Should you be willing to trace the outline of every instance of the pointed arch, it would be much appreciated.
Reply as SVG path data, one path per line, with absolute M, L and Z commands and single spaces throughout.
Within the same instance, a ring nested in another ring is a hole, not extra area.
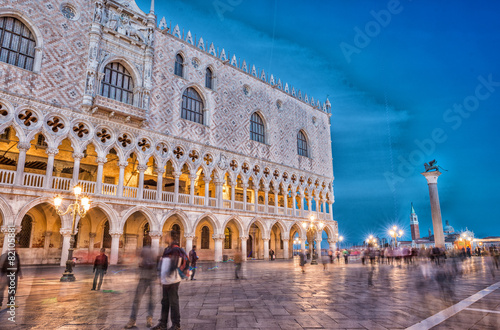
M 266 228 L 265 223 L 262 218 L 258 217 L 254 217 L 249 223 L 244 232 L 246 237 L 247 235 L 248 237 L 251 226 L 255 223 L 258 226 L 262 232 L 262 236 L 265 237 L 269 237 L 269 231 L 267 227 Z
M 206 98 L 200 87 L 194 84 L 189 84 L 182 90 L 181 105 L 181 118 L 187 120 L 195 122 L 204 125 L 208 126 L 208 122 L 205 115 L 206 103 L 207 105 Z
M 120 232 L 120 224 L 119 217 L 115 210 L 105 203 L 103 202 L 93 202 L 92 201 L 90 210 L 98 208 L 106 217 L 109 222 L 110 226 L 110 231 L 116 232 Z M 95 230 L 95 227 L 91 229 Z
M 163 228 L 167 220 L 171 217 L 175 215 L 177 216 L 177 217 L 180 221 L 185 229 L 185 233 L 189 233 L 192 232 L 192 229 L 190 225 L 189 226 L 190 221 L 188 217 L 185 212 L 179 209 L 174 209 L 169 212 L 163 215 L 163 216 L 159 224 L 158 223 L 161 232 L 161 228 Z
M 16 224 L 14 223 L 16 222 L 12 223 L 12 221 L 15 221 L 14 216 L 14 212 L 12 208 L 8 202 L 1 196 L 0 197 L 0 210 L 2 217 L 2 227 L 5 227 Z
M 137 87 L 141 87 L 142 85 L 141 73 L 139 71 L 126 57 L 122 56 L 111 56 L 111 57 L 102 62 L 98 69 L 99 73 L 100 73 L 104 74 L 104 70 L 107 65 L 114 62 L 119 63 L 124 66 L 131 75 L 134 82 L 134 86 Z
M 39 197 L 29 202 L 22 207 L 17 213 L 13 224 L 16 226 L 20 226 L 23 218 L 24 216 L 29 210 L 38 205 L 46 203 L 52 206 L 53 206 L 53 198 L 49 197 Z M 61 224 L 63 223 L 63 219 L 59 216 L 61 219 Z M 63 227 L 65 226 L 60 226 Z
M 261 111 L 256 111 L 251 114 L 250 121 L 250 129 L 249 127 L 250 134 L 250 139 L 257 142 L 263 143 L 267 143 L 268 130 L 268 126 L 264 116 Z
M 245 231 L 243 223 L 243 220 L 237 215 L 231 215 L 226 219 L 221 227 L 223 231 L 225 231 L 224 230 L 230 221 L 234 220 L 234 221 L 237 225 L 240 235 L 244 235 L 243 234 Z M 219 234 L 224 234 L 224 232 L 223 232 Z
M 309 139 L 306 132 L 302 129 L 300 129 L 297 134 L 297 151 L 298 155 L 306 157 L 310 157 Z
M 214 214 L 210 212 L 207 212 L 198 217 L 193 225 L 193 230 L 196 230 L 197 227 L 203 219 L 207 219 L 211 224 L 214 230 L 214 233 L 221 233 L 221 231 L 218 219 L 217 218 Z
M 276 225 L 277 225 L 281 231 L 283 237 L 287 237 L 288 233 L 288 229 L 286 225 L 285 225 L 281 219 L 276 219 L 275 221 L 270 224 L 269 229 L 271 230 L 275 224 Z
M 126 222 L 130 216 L 137 212 L 141 213 L 146 219 L 149 222 L 151 230 L 156 230 L 160 231 L 156 219 L 154 215 L 150 210 L 150 209 L 144 206 L 135 206 L 128 210 L 121 218 L 118 228 L 119 231 L 123 231 Z

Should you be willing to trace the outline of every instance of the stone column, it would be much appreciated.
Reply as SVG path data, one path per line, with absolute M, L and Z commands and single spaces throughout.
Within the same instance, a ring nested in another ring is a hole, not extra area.
M 96 233 L 89 233 L 89 243 L 88 250 L 89 260 L 91 261 L 92 256 L 94 252 L 94 243 L 96 235 Z
M 50 242 L 52 234 L 52 232 L 48 231 L 46 233 L 45 231 L 44 249 L 43 255 L 44 255 L 42 259 L 42 264 L 44 264 L 48 263 L 49 250 L 50 246 Z
M 332 240 L 328 240 L 329 245 L 329 249 L 335 252 L 337 249 L 336 245 L 336 241 Z
M 264 260 L 269 260 L 269 243 L 270 239 L 268 238 L 263 238 L 264 254 Z
M 179 199 L 179 179 L 181 174 L 183 173 L 179 172 L 175 172 L 177 171 L 173 172 L 174 180 L 174 204 L 177 204 Z
M 288 191 L 284 191 L 284 215 L 287 216 L 288 202 Z
M 119 197 L 123 197 L 124 183 L 124 177 L 125 169 L 128 164 L 128 162 L 124 161 L 126 162 L 120 162 L 118 163 L 119 169 L 119 179 L 117 191 L 117 196 Z
M 222 189 L 223 181 L 215 181 L 216 193 L 217 206 L 218 208 L 222 208 L 223 206 L 223 202 Z
M 15 185 L 23 185 L 24 183 L 23 177 L 24 175 L 24 170 L 26 158 L 26 152 L 30 149 L 31 145 L 28 141 L 23 143 L 18 143 L 17 147 L 18 147 L 19 152 L 17 164 L 16 174 L 15 181 Z
M 60 232 L 63 237 L 63 242 L 62 246 L 61 255 L 60 266 L 66 266 L 66 262 L 68 258 L 69 249 L 70 247 L 71 233 L 71 229 L 61 229 Z
M 154 255 L 154 256 L 158 256 L 160 252 L 160 242 L 162 235 L 162 233 L 161 232 L 153 231 L 149 233 L 149 235 L 151 238 L 151 250 L 153 251 Z
M 289 259 L 289 239 L 282 239 L 283 241 L 283 254 L 284 252 L 283 257 L 285 259 Z
M 122 234 L 123 233 L 117 232 L 110 232 L 110 236 L 112 237 L 111 247 L 109 263 L 112 265 L 114 265 L 118 263 L 119 246 L 120 238 Z
M 438 177 L 443 173 L 437 171 L 433 171 L 429 172 L 420 173 L 426 178 L 428 184 L 430 200 L 431 208 L 432 219 L 434 232 L 434 238 L 435 246 L 441 248 L 445 247 L 444 235 L 441 214 L 439 199 L 437 184 Z
M 205 190 L 205 206 L 209 206 L 209 186 L 211 178 L 212 177 L 206 175 L 204 176 Z
M 235 207 L 235 193 L 236 183 L 231 182 L 231 209 L 234 209 Z
M 84 154 L 82 153 L 75 153 L 75 151 L 72 155 L 74 160 L 74 163 L 72 177 L 72 184 L 73 186 L 77 185 L 79 180 L 80 164 L 82 158 L 84 158 Z
M 159 203 L 160 202 L 162 201 L 163 185 L 163 175 L 165 172 L 165 168 L 163 167 L 159 167 L 156 169 L 157 173 L 157 194 L 156 199 Z
M 333 218 L 333 214 L 332 205 L 333 203 L 329 201 L 328 200 L 328 204 L 330 213 L 330 220 L 334 220 Z
M 248 236 L 242 236 L 240 237 L 241 243 L 241 248 L 242 260 L 245 261 L 247 260 L 247 244 Z
M 196 173 L 189 175 L 190 183 L 190 192 L 189 203 L 190 205 L 194 205 L 195 184 L 197 177 Z M 188 250 L 187 252 L 189 252 Z
M 215 242 L 214 256 L 214 260 L 217 262 L 223 261 L 222 260 L 223 245 L 224 235 L 213 235 L 213 238 Z
M 301 247 L 301 251 L 304 252 L 305 252 L 305 243 L 307 239 L 307 238 L 302 237 L 301 240 L 301 244 L 300 242 Z
M 275 202 L 275 213 L 278 214 L 279 214 L 279 209 L 278 211 L 279 205 L 279 201 L 278 203 L 279 195 L 279 189 L 274 189 L 273 194 L 274 192 Z
M 107 161 L 108 160 L 104 157 L 98 157 L 97 160 L 98 165 L 97 172 L 96 183 L 95 194 L 100 195 L 102 194 L 102 190 L 103 172 L 103 166 Z
M 258 197 L 259 185 L 258 183 L 254 183 L 253 185 L 254 191 L 254 198 L 255 208 L 255 212 L 258 212 Z
M 56 154 L 60 151 L 56 148 L 48 148 L 46 151 L 47 155 L 48 155 L 46 171 L 44 185 L 43 185 L 45 189 L 51 189 L 52 187 L 52 175 L 54 164 L 54 158 Z
M 142 199 L 144 198 L 143 194 L 144 188 L 144 173 L 147 169 L 149 167 L 145 164 L 143 165 L 138 165 L 139 175 L 139 180 L 138 184 L 137 197 L 138 199 Z
M 244 182 L 242 183 L 243 193 L 243 209 L 246 213 L 247 209 L 247 195 L 248 183 Z
M 321 203 L 323 207 L 323 211 L 324 217 L 323 217 L 326 221 L 327 217 L 326 206 L 326 201 L 325 199 L 321 199 Z
M 186 243 L 186 248 L 185 252 L 189 254 L 189 253 L 192 249 L 193 245 L 193 240 L 195 236 L 193 235 L 185 235 Z
M 268 213 L 268 208 L 269 188 L 270 187 L 266 186 L 264 188 L 265 197 L 264 195 L 265 208 L 264 209 L 265 213 Z
M 315 240 L 316 244 L 316 248 L 315 251 L 318 256 L 319 259 L 321 256 L 321 245 L 322 239 L 320 238 L 316 238 Z
M 307 199 L 308 206 L 308 210 L 309 214 L 312 214 L 312 198 L 313 200 L 312 196 L 309 196 Z

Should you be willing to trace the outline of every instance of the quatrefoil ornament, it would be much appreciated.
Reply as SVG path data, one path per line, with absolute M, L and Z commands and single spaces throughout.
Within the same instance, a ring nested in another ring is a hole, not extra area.
M 52 128 L 50 129 L 55 133 L 56 133 L 60 130 L 64 129 L 65 126 L 63 122 L 60 118 L 56 117 L 51 118 L 53 119 L 47 121 L 47 125 Z
M 189 155 L 189 156 L 193 163 L 194 162 L 199 158 L 199 155 L 197 151 L 193 150 L 192 150 Z
M 242 166 L 242 169 L 245 174 L 249 171 L 249 165 L 246 163 L 245 162 Z
M 150 149 L 151 146 L 148 140 L 144 138 L 138 142 L 138 147 L 144 152 L 145 152 Z
M 207 153 L 204 157 L 204 160 L 208 167 L 213 161 L 213 159 L 212 155 L 208 154 Z
M 230 166 L 233 171 L 235 171 L 238 167 L 238 163 L 234 160 L 232 160 L 229 166 Z
M 96 135 L 103 144 L 107 142 L 107 141 L 111 139 L 111 134 L 109 134 L 106 128 L 102 128 L 99 132 L 96 133 Z
M 253 170 L 256 176 L 257 175 L 260 173 L 260 167 L 257 165 L 255 165 Z
M 120 143 L 123 148 L 127 148 L 132 142 L 128 134 L 124 133 L 118 138 L 118 142 Z
M 32 124 L 36 124 L 38 122 L 38 118 L 36 116 L 33 112 L 29 110 L 25 110 L 18 115 L 18 117 L 26 127 L 30 127 Z
M 90 133 L 89 130 L 85 124 L 81 123 L 77 123 L 73 128 L 73 130 L 75 133 L 79 138 L 83 138 L 89 134 Z
M 177 159 L 180 159 L 184 154 L 184 152 L 181 147 L 177 146 L 173 152 Z

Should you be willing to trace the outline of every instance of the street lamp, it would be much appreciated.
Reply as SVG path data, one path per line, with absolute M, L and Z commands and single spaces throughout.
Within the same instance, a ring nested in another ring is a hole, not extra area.
M 403 231 L 401 230 L 398 231 L 398 227 L 397 226 L 393 226 L 392 230 L 389 231 L 390 236 L 394 238 L 394 246 L 397 247 L 397 238 L 402 237 L 403 233 Z
M 311 217 L 309 222 L 305 221 L 302 223 L 303 228 L 312 233 L 312 237 L 314 237 L 316 232 L 321 232 L 322 228 L 324 227 L 324 223 L 320 221 L 319 222 L 315 220 L 314 215 L 309 216 Z M 313 247 L 311 265 L 316 264 L 317 264 L 316 255 L 314 247 L 314 242 L 310 242 L 310 246 L 312 246 Z
M 376 241 L 376 238 L 373 237 L 373 235 L 370 235 L 366 240 L 368 246 L 369 248 L 371 244 L 375 245 Z
M 344 239 L 344 237 L 343 236 L 339 236 L 339 248 L 341 251 L 341 244 Z
M 295 249 L 296 245 L 299 245 L 300 246 L 301 243 L 301 240 L 299 238 L 295 238 L 293 242 L 294 246 L 294 250 L 296 251 L 298 249 Z M 301 248 L 299 246 L 299 249 Z
M 66 263 L 66 268 L 60 280 L 60 281 L 65 282 L 72 282 L 76 280 L 72 271 L 74 266 L 73 255 L 74 246 L 75 240 L 74 240 L 76 220 L 77 214 L 81 218 L 85 217 L 86 213 L 90 208 L 90 201 L 87 196 L 79 197 L 82 192 L 82 188 L 77 185 L 73 188 L 73 192 L 75 196 L 75 202 L 69 205 L 66 211 L 62 211 L 59 207 L 61 206 L 63 199 L 59 196 L 54 197 L 54 205 L 57 213 L 62 216 L 72 212 L 73 216 L 72 228 L 71 233 L 70 243 L 68 251 L 68 257 Z

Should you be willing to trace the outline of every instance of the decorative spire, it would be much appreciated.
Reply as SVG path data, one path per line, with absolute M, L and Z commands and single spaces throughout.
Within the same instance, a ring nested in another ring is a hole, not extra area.
M 155 0 L 151 0 L 150 14 L 154 14 L 154 3 L 155 5 L 154 1 Z
M 414 214 L 416 213 L 413 206 L 413 203 L 411 203 L 411 213 Z

